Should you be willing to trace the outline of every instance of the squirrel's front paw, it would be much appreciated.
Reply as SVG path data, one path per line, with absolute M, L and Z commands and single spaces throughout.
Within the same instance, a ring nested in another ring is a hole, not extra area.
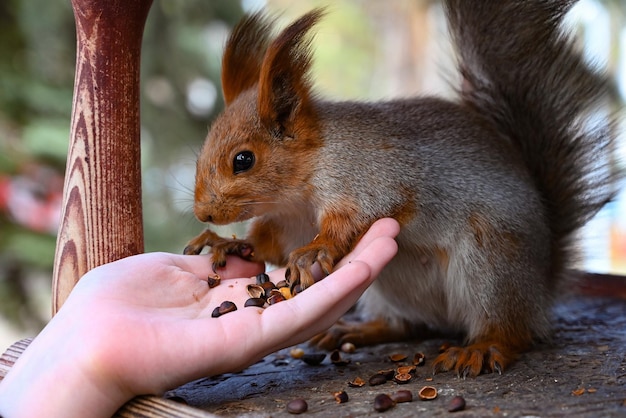
M 236 255 L 247 260 L 251 260 L 254 256 L 253 246 L 247 241 L 236 239 L 224 239 L 208 229 L 190 241 L 184 250 L 184 255 L 195 255 L 200 254 L 204 247 L 211 247 L 211 251 L 213 262 L 213 270 L 225 266 L 227 255 Z
M 496 372 L 501 374 L 504 370 L 513 360 L 516 354 L 500 343 L 486 342 L 473 344 L 465 347 L 450 347 L 436 358 L 433 365 L 433 369 L 434 373 L 455 370 L 459 377 L 475 377 L 482 373 L 489 373 Z
M 254 256 L 253 246 L 246 241 L 235 239 L 223 239 L 214 243 L 211 247 L 211 252 L 213 264 L 213 268 L 214 272 L 218 268 L 226 266 L 226 261 L 227 255 L 236 255 L 247 260 L 251 260 Z
M 285 275 L 292 289 L 299 285 L 300 290 L 304 290 L 315 282 L 311 269 L 314 263 L 318 262 L 323 272 L 327 275 L 332 272 L 334 265 L 334 258 L 330 249 L 323 245 L 310 244 L 306 246 L 292 251 L 289 258 Z

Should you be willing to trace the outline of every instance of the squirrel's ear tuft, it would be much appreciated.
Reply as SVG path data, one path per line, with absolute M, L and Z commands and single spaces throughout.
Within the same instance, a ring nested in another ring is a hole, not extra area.
M 222 88 L 225 102 L 227 106 L 240 94 L 258 83 L 262 64 L 272 33 L 273 19 L 269 18 L 260 11 L 244 18 L 235 26 L 226 43 L 222 59 Z
M 265 127 L 278 135 L 285 135 L 290 136 L 294 119 L 300 111 L 307 107 L 311 94 L 308 75 L 312 59 L 309 31 L 321 18 L 324 14 L 324 9 L 316 9 L 301 17 L 282 31 L 268 47 L 261 66 L 258 91 L 258 110 L 261 121 Z

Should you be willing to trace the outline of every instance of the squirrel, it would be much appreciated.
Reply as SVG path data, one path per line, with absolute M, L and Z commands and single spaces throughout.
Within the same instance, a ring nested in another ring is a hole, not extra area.
M 275 20 L 261 11 L 247 16 L 232 30 L 223 52 L 222 85 L 226 108 L 214 121 L 197 160 L 193 212 L 200 221 L 220 225 L 252 219 L 246 239 L 222 238 L 209 228 L 190 241 L 184 253 L 197 254 L 210 245 L 215 268 L 224 264 L 228 253 L 287 267 L 286 277 L 295 292 L 313 284 L 312 265 L 317 263 L 326 274 L 351 250 L 374 220 L 385 217 L 395 218 L 401 226 L 398 254 L 356 304 L 364 322 L 339 323 L 313 340 L 320 348 L 332 349 L 348 341 L 358 346 L 417 337 L 418 330 L 433 329 L 465 336 L 462 344 L 448 348 L 434 360 L 434 372 L 454 371 L 462 377 L 502 371 L 537 341 L 549 338 L 551 304 L 575 254 L 575 232 L 612 198 L 615 175 L 610 171 L 611 149 L 616 136 L 615 119 L 609 111 L 597 118 L 610 102 L 613 87 L 605 75 L 587 65 L 561 24 L 574 0 L 505 0 L 486 2 L 446 0 L 444 4 L 450 33 L 457 50 L 460 82 L 457 98 L 417 97 L 371 102 L 325 100 L 316 96 L 309 77 L 312 60 L 312 29 L 325 13 L 325 9 L 313 9 L 274 36 Z M 584 124 L 595 115 L 595 125 Z

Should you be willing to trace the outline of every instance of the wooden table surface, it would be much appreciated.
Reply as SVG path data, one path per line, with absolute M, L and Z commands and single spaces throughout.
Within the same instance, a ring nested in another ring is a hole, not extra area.
M 555 307 L 555 331 L 553 341 L 525 354 L 504 375 L 490 374 L 464 380 L 451 373 L 431 375 L 431 364 L 444 340 L 389 344 L 357 349 L 354 353 L 342 355 L 351 362 L 343 367 L 332 364 L 328 357 L 318 366 L 311 366 L 291 357 L 289 348 L 273 354 L 242 372 L 198 380 L 166 394 L 221 417 L 291 417 L 285 407 L 288 401 L 297 398 L 306 399 L 309 409 L 301 416 L 316 417 L 411 417 L 415 416 L 476 417 L 626 417 L 626 301 L 622 299 L 583 295 L 573 295 L 561 299 Z M 397 367 L 387 358 L 394 353 L 405 353 L 411 358 L 415 352 L 424 352 L 427 360 L 425 366 L 417 368 L 417 375 L 408 383 L 400 385 L 392 381 L 378 386 L 349 387 L 347 383 L 358 376 L 366 380 L 377 371 Z M 372 401 L 377 394 L 409 389 L 417 399 L 417 393 L 425 384 L 437 388 L 438 397 L 430 401 L 415 400 L 409 403 L 401 403 L 386 412 L 375 412 Z M 463 396 L 467 405 L 465 410 L 453 413 L 447 411 L 450 400 L 456 396 Z M 350 401 L 338 405 L 332 394 L 342 390 L 347 392 Z M 305 345 L 301 345 L 307 351 L 311 350 Z

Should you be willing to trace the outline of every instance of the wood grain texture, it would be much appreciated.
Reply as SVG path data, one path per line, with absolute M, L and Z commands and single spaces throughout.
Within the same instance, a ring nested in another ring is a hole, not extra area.
M 4 352 L 0 358 L 0 382 L 6 376 L 11 368 L 15 363 L 19 357 L 25 350 L 31 342 L 33 338 L 26 338 L 28 339 L 23 339 L 13 344 Z
M 140 396 L 127 403 L 114 414 L 114 418 L 169 418 L 173 417 L 182 418 L 217 418 L 218 416 L 208 412 L 166 399 L 154 396 Z
M 152 0 L 72 0 L 77 32 L 77 58 L 70 140 L 65 179 L 62 216 L 57 241 L 53 278 L 53 313 L 57 312 L 81 276 L 91 269 L 105 263 L 143 252 L 140 156 L 139 77 L 141 42 L 145 23 Z

